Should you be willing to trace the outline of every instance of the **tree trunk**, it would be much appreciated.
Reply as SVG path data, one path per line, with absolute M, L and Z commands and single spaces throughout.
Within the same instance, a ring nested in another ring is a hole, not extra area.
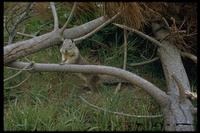
M 168 41 L 170 40 L 165 40 L 163 41 L 162 42 L 162 46 L 158 48 L 158 54 L 159 54 L 162 65 L 166 80 L 167 88 L 167 92 L 169 96 L 168 99 L 168 104 L 164 106 L 161 107 L 163 112 L 164 124 L 165 131 L 194 131 L 194 116 L 192 112 L 193 106 L 191 102 L 186 96 L 184 90 L 189 90 L 190 92 L 190 86 L 188 78 L 182 62 L 181 57 L 179 51 L 173 42 Z M 153 24 L 152 27 L 155 35 L 157 39 L 161 39 L 165 37 L 169 32 L 169 31 L 165 29 L 161 29 L 157 30 L 157 27 L 159 27 L 159 25 Z M 178 85 L 176 81 L 172 78 L 173 73 L 178 80 L 182 87 L 181 89 Z

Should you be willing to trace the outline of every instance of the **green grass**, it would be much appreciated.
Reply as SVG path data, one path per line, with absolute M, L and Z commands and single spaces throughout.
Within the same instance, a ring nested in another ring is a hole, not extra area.
M 80 99 L 79 96 L 85 98 L 88 102 L 104 109 L 112 111 L 138 115 L 156 115 L 161 114 L 160 108 L 156 102 L 146 93 L 142 89 L 132 85 L 123 85 L 120 91 L 115 95 L 113 94 L 117 85 L 98 85 L 98 93 L 92 94 L 86 94 L 87 90 L 82 86 L 84 82 L 77 77 L 70 73 L 50 72 L 40 73 L 36 73 L 26 82 L 17 88 L 13 89 L 9 89 L 9 86 L 13 86 L 19 83 L 28 76 L 28 72 L 24 72 L 11 80 L 5 82 L 4 87 L 4 130 L 7 131 L 163 131 L 163 118 L 155 118 L 151 119 L 147 118 L 136 118 L 113 114 L 107 111 L 102 111 L 92 107 L 87 104 Z M 148 80 L 163 90 L 166 89 L 163 73 L 157 70 L 162 68 L 157 63 L 136 67 L 127 67 L 128 70 Z M 33 54 L 27 57 L 30 61 L 49 63 L 59 63 L 61 58 L 57 47 L 44 50 L 44 51 Z M 98 52 L 106 59 L 112 58 L 112 60 L 105 60 L 104 63 L 108 65 L 112 65 L 118 67 L 122 66 L 123 56 L 118 56 L 118 52 L 121 48 L 121 46 L 116 46 L 109 50 L 114 54 L 109 54 L 109 53 L 102 55 L 103 51 L 101 48 Z M 93 56 L 88 49 L 82 49 L 81 53 L 95 63 L 98 56 Z M 16 70 L 11 70 L 5 67 L 4 70 L 4 78 L 7 78 L 17 72 Z M 194 90 L 196 81 L 192 81 L 194 85 L 192 87 Z M 142 61 L 138 58 L 135 62 Z M 96 63 L 100 64 L 101 62 Z

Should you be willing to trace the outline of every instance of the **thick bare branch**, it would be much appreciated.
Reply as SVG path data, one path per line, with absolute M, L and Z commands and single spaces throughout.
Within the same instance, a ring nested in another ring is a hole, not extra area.
M 15 43 L 11 45 L 8 45 L 4 47 L 4 64 L 26 56 L 33 53 L 37 52 L 41 50 L 49 47 L 55 45 L 61 44 L 63 40 L 62 41 L 62 37 L 59 33 L 59 31 L 55 31 L 54 29 L 54 31 L 43 35 L 38 37 L 33 38 L 28 40 Z
M 69 17 L 67 21 L 61 29 L 61 30 L 62 35 L 64 31 L 67 27 L 73 16 L 74 15 L 77 4 L 77 2 L 75 2 L 73 6 L 72 10 Z
M 126 80 L 135 85 L 141 88 L 153 97 L 159 104 L 159 105 L 163 106 L 167 104 L 166 102 L 167 102 L 168 97 L 165 92 L 164 92 L 148 81 L 132 73 L 122 69 L 118 68 L 105 66 L 93 65 L 78 65 L 66 64 L 62 65 L 56 64 L 49 64 L 35 63 L 34 65 L 34 69 L 30 71 L 36 72 L 34 71 L 41 72 L 56 72 L 60 71 L 64 72 L 83 73 L 94 73 L 110 75 L 114 76 L 119 77 Z M 21 62 L 13 62 L 5 65 L 12 67 L 22 68 L 28 64 L 29 63 Z
M 23 41 L 9 45 L 5 46 L 4 49 L 4 64 L 8 63 L 20 58 L 24 57 L 28 55 L 39 51 L 52 46 L 61 44 L 63 40 L 63 36 L 61 35 L 60 30 L 54 30 L 54 31 L 25 41 Z M 93 30 L 94 29 L 98 26 L 105 22 L 105 21 L 109 19 L 105 16 L 98 18 L 87 23 L 70 29 L 66 29 L 64 33 L 64 38 L 68 38 L 69 37 L 71 39 L 78 37 Z
M 150 116 L 149 114 L 149 116 L 139 115 L 135 115 L 123 113 L 111 111 L 103 108 L 101 108 L 90 103 L 83 98 L 84 97 L 79 96 L 84 102 L 93 107 L 100 110 L 112 113 L 117 115 L 121 115 L 129 117 L 140 118 L 155 118 L 162 117 L 162 115 L 154 115 Z
M 50 2 L 51 7 L 54 18 L 54 30 L 57 30 L 59 28 L 58 25 L 58 18 L 55 6 L 54 2 Z

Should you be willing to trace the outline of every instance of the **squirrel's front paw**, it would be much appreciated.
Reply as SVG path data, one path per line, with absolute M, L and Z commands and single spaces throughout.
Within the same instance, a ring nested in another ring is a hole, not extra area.
M 65 62 L 61 62 L 58 64 L 63 65 L 65 64 Z

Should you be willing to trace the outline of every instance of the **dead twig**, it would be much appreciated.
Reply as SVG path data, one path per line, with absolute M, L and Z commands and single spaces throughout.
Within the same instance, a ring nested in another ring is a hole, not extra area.
M 67 21 L 61 29 L 61 33 L 62 35 L 64 31 L 67 27 L 73 16 L 74 15 L 77 4 L 77 2 L 74 2 L 74 4 L 72 10 L 70 14 L 70 16 L 69 16 Z
M 110 23 L 120 15 L 122 11 L 121 11 L 118 13 L 110 19 L 108 20 L 104 23 L 91 32 L 79 38 L 74 39 L 74 42 L 77 42 L 85 39 L 89 37 L 94 34 L 100 30 L 108 24 Z
M 159 42 L 153 38 L 137 30 L 124 25 L 113 23 L 115 25 L 123 29 L 125 29 L 135 33 L 140 36 L 143 37 L 143 38 L 148 40 L 160 47 L 162 46 L 162 43 Z
M 30 37 L 33 38 L 38 36 L 28 34 L 17 32 L 18 36 L 19 35 Z
M 130 63 L 129 66 L 139 66 L 148 64 L 156 61 L 159 60 L 159 57 L 156 57 L 150 60 L 138 63 Z
M 30 63 L 25 66 L 25 67 L 15 74 L 11 76 L 8 78 L 4 79 L 4 82 L 9 80 L 15 77 L 21 73 L 23 71 L 35 63 L 33 62 Z
M 95 42 L 97 43 L 95 44 L 98 44 L 102 46 L 104 48 L 110 49 L 111 48 L 107 45 L 103 43 L 93 39 L 87 39 Z
M 121 115 L 129 117 L 142 118 L 157 118 L 162 117 L 162 115 L 158 115 L 148 116 L 134 115 L 124 113 L 116 112 L 111 111 L 103 108 L 101 108 L 90 103 L 83 98 L 84 97 L 79 96 L 81 99 L 82 100 L 89 105 L 95 108 L 100 110 L 109 112 L 117 115 Z
M 19 24 L 20 23 L 24 20 L 26 19 L 24 19 L 27 14 L 29 13 L 33 6 L 34 2 L 33 2 L 29 4 L 25 10 L 19 17 L 16 21 L 12 26 L 9 36 L 8 45 L 10 45 L 11 44 L 13 40 L 15 35 L 14 34 L 15 29 L 16 29 Z
M 55 6 L 54 2 L 50 2 L 51 7 L 54 19 L 54 30 L 58 29 L 58 18 Z
M 9 89 L 17 88 L 18 87 L 27 81 L 33 74 L 34 73 L 31 73 L 27 76 L 29 77 L 25 77 L 27 78 L 25 79 L 20 83 L 17 85 L 9 87 Z

